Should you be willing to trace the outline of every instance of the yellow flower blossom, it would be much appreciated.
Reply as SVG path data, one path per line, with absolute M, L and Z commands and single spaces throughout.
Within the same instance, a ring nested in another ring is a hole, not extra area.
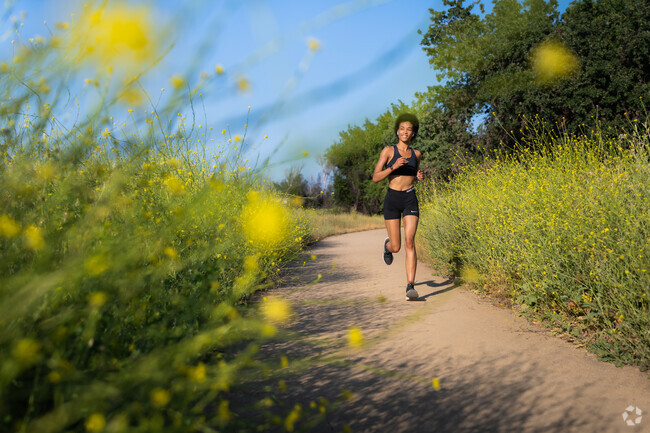
M 300 404 L 296 404 L 285 420 L 284 424 L 285 428 L 288 432 L 293 432 L 295 427 L 294 426 L 296 422 L 300 419 L 302 408 Z
M 321 42 L 317 39 L 313 37 L 310 37 L 308 40 L 308 46 L 311 51 L 316 51 L 320 50 L 321 46 Z
M 163 251 L 166 256 L 171 259 L 174 260 L 178 259 L 178 253 L 176 249 L 168 246 L 169 247 L 164 248 L 164 250 Z
M 157 407 L 162 407 L 166 405 L 170 402 L 171 398 L 170 392 L 161 388 L 157 388 L 152 391 L 150 395 L 150 399 L 153 405 Z
M 37 361 L 40 356 L 40 350 L 41 346 L 39 342 L 33 339 L 29 338 L 24 338 L 15 343 L 12 349 L 11 353 L 13 357 L 19 364 L 24 365 L 30 365 Z
M 477 269 L 471 266 L 466 266 L 461 269 L 461 277 L 465 282 L 472 283 L 477 283 L 480 279 L 480 275 Z
M 0 235 L 9 238 L 14 237 L 18 235 L 20 231 L 20 225 L 14 220 L 10 217 L 6 215 L 0 215 Z
M 174 89 L 178 90 L 182 88 L 185 84 L 185 80 L 182 76 L 178 75 L 173 75 L 170 80 L 170 82 L 174 88 Z
M 256 256 L 250 256 L 245 258 L 244 263 L 244 267 L 245 271 L 250 272 L 258 272 L 260 269 L 258 261 Z
M 206 369 L 205 365 L 201 362 L 195 367 L 190 367 L 188 371 L 188 376 L 192 381 L 197 383 L 201 383 L 205 382 L 206 378 Z
M 69 57 L 74 61 L 91 61 L 101 66 L 112 69 L 115 63 L 120 63 L 120 70 L 129 69 L 140 69 L 157 58 L 158 50 L 152 19 L 153 15 L 151 10 L 141 6 L 137 7 L 124 3 L 108 6 L 104 4 L 97 8 L 86 8 L 70 31 L 67 46 Z
M 533 70 L 538 80 L 542 82 L 549 82 L 555 79 L 566 77 L 576 72 L 579 67 L 579 62 L 577 58 L 566 46 L 559 42 L 555 41 L 541 43 L 533 52 Z
M 37 251 L 43 248 L 45 244 L 45 242 L 42 236 L 40 229 L 30 224 L 25 230 L 24 235 L 26 239 L 27 245 L 30 249 Z
M 351 327 L 348 331 L 348 344 L 352 347 L 360 347 L 363 343 L 363 334 L 361 329 L 357 327 Z
M 224 400 L 220 402 L 217 413 L 218 413 L 218 418 L 220 422 L 220 423 L 225 424 L 229 422 L 232 416 L 232 412 L 229 409 L 229 402 Z
M 240 92 L 247 92 L 250 90 L 251 86 L 249 80 L 243 77 L 240 77 L 237 81 L 237 86 Z
M 183 192 L 185 190 L 185 186 L 181 180 L 174 176 L 168 176 L 163 182 L 167 187 L 169 191 L 175 194 Z
M 104 255 L 100 254 L 89 258 L 85 261 L 84 265 L 86 272 L 90 275 L 97 275 L 101 274 L 107 270 L 108 268 L 107 258 Z
M 436 377 L 432 379 L 432 386 L 436 391 L 440 390 L 440 383 L 439 378 Z
M 243 232 L 247 239 L 260 248 L 271 248 L 286 240 L 289 233 L 288 227 L 289 221 L 286 209 L 279 203 L 271 199 L 261 198 L 259 193 L 252 192 L 247 195 L 248 200 L 242 211 L 241 223 Z
M 106 293 L 99 291 L 100 292 L 96 292 L 89 295 L 88 300 L 89 305 L 94 308 L 98 308 L 102 306 L 106 303 L 108 297 L 107 297 Z
M 103 430 L 106 425 L 106 420 L 103 414 L 97 413 L 93 413 L 87 418 L 85 425 L 86 430 L 90 432 L 98 432 Z
M 290 319 L 292 314 L 292 310 L 291 306 L 288 301 L 281 298 L 275 297 L 270 297 L 264 300 L 261 308 L 264 315 L 269 321 L 276 323 L 281 323 L 285 322 Z

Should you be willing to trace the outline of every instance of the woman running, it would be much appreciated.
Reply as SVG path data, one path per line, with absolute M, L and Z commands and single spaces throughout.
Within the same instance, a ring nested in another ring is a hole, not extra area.
M 383 209 L 388 236 L 384 242 L 383 260 L 388 266 L 393 262 L 393 253 L 397 253 L 401 248 L 400 229 L 400 218 L 403 218 L 406 255 L 406 277 L 407 281 L 406 294 L 406 300 L 416 300 L 419 296 L 414 287 L 417 260 L 414 240 L 419 219 L 419 208 L 414 186 L 415 181 L 425 179 L 422 171 L 418 170 L 421 156 L 420 152 L 410 147 L 417 134 L 419 127 L 419 122 L 416 115 L 405 113 L 397 117 L 394 128 L 398 141 L 397 145 L 384 147 L 374 170 L 373 179 L 375 183 L 388 178 L 389 182 Z

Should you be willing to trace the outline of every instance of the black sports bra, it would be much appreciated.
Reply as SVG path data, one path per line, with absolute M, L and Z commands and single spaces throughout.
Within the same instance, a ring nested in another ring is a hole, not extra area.
M 406 164 L 392 171 L 390 175 L 396 175 L 417 176 L 417 164 L 418 166 L 417 158 L 413 149 L 411 149 L 411 156 L 407 159 Z M 394 153 L 392 159 L 388 162 L 387 166 L 391 166 L 395 163 L 397 159 L 401 157 L 397 145 L 394 145 Z

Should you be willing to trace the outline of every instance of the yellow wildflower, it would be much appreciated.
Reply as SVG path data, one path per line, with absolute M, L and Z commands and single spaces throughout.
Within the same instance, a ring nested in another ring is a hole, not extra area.
M 538 80 L 542 82 L 549 82 L 555 79 L 566 77 L 576 72 L 579 67 L 579 62 L 577 58 L 566 46 L 559 42 L 555 41 L 549 41 L 541 44 L 533 51 L 533 70 Z
M 248 193 L 248 201 L 242 212 L 241 224 L 243 232 L 247 239 L 260 248 L 271 248 L 284 241 L 289 233 L 288 228 L 289 219 L 286 211 L 284 207 L 276 201 L 269 199 L 262 199 L 259 194 L 255 192 Z
M 6 215 L 0 215 L 0 235 L 9 238 L 17 236 L 20 231 L 20 225 L 14 220 L 10 217 Z
M 165 248 L 163 252 L 169 258 L 173 260 L 176 260 L 178 257 L 178 253 L 176 249 L 168 246 L 168 247 Z
M 191 367 L 188 371 L 188 376 L 192 381 L 197 383 L 201 383 L 205 382 L 206 378 L 206 369 L 205 365 L 201 362 L 195 367 Z
M 106 422 L 104 415 L 99 413 L 95 413 L 90 415 L 86 421 L 85 426 L 87 431 L 92 432 L 98 432 L 104 429 Z
M 171 192 L 175 194 L 183 192 L 185 190 L 185 186 L 181 180 L 174 176 L 169 176 L 163 182 Z
M 24 338 L 15 343 L 12 349 L 11 353 L 15 360 L 19 363 L 23 365 L 30 365 L 37 361 L 40 355 L 40 350 L 41 346 L 39 342 L 33 339 L 29 338 Z
M 348 342 L 351 347 L 360 347 L 363 343 L 363 334 L 361 329 L 357 327 L 351 327 L 348 331 Z
M 237 81 L 237 86 L 240 92 L 247 92 L 250 90 L 251 86 L 249 80 L 243 77 L 240 77 Z
M 152 22 L 152 12 L 148 8 L 131 6 L 125 3 L 114 6 L 103 6 L 96 8 L 87 8 L 81 15 L 78 22 L 71 28 L 68 49 L 72 59 L 80 61 L 90 60 L 112 70 L 115 62 L 119 62 L 123 69 L 141 68 L 143 64 L 154 61 L 158 55 L 157 45 L 153 37 L 155 28 Z
M 43 248 L 45 244 L 45 242 L 42 236 L 40 229 L 30 224 L 25 230 L 24 235 L 26 239 L 28 247 L 33 250 L 39 250 Z
M 174 88 L 174 89 L 178 90 L 184 86 L 185 84 L 185 80 L 182 76 L 178 75 L 173 75 L 170 80 L 171 83 Z
M 86 260 L 84 265 L 86 272 L 90 275 L 97 275 L 101 274 L 107 270 L 108 268 L 107 260 L 105 256 L 101 254 L 90 257 Z
M 262 305 L 262 311 L 264 315 L 268 320 L 272 322 L 279 323 L 285 322 L 290 319 L 292 314 L 292 310 L 291 306 L 288 301 L 277 297 L 270 297 L 264 301 Z
M 229 402 L 225 400 L 220 402 L 218 409 L 218 416 L 220 423 L 225 424 L 229 422 L 232 416 L 232 414 L 230 410 L 229 409 Z
M 308 46 L 311 51 L 316 51 L 320 50 L 321 46 L 321 44 L 319 40 L 315 38 L 311 37 L 308 40 Z
M 461 277 L 465 282 L 472 283 L 476 283 L 480 280 L 480 275 L 477 269 L 471 266 L 466 266 L 461 269 Z
M 153 405 L 157 407 L 162 407 L 168 404 L 171 399 L 171 394 L 167 390 L 160 388 L 156 388 L 151 392 L 150 399 Z
M 103 292 L 102 293 L 101 291 L 90 294 L 88 298 L 89 305 L 94 308 L 98 308 L 102 306 L 106 303 L 107 299 L 107 295 Z

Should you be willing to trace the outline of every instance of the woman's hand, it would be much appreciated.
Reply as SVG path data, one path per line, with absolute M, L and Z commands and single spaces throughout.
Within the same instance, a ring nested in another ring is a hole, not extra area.
M 425 177 L 424 172 L 422 170 L 418 170 L 417 173 L 416 177 L 418 181 L 423 181 Z
M 407 163 L 407 158 L 405 157 L 400 157 L 393 163 L 392 168 L 394 170 L 395 170 L 404 165 Z

